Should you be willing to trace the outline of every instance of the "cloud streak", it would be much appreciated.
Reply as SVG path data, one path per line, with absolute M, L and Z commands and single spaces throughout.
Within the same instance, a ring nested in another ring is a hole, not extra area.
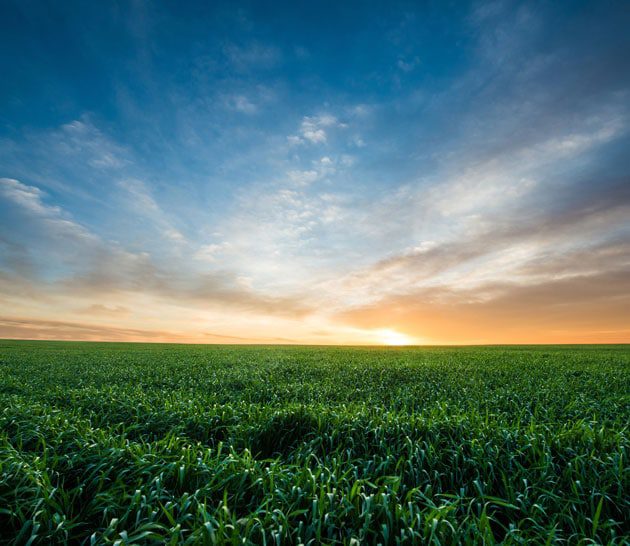
M 126 250 L 115 243 L 108 243 L 64 215 L 61 208 L 45 205 L 42 191 L 12 179 L 0 179 L 0 195 L 11 207 L 12 217 L 29 224 L 31 233 L 21 234 L 21 240 L 8 241 L 17 247 L 25 248 L 28 242 L 28 251 L 22 260 L 38 261 L 40 270 L 47 276 L 35 275 L 28 280 L 42 291 L 44 283 L 48 293 L 60 296 L 95 298 L 129 292 L 149 294 L 159 299 L 182 303 L 191 306 L 232 306 L 243 310 L 282 315 L 303 314 L 308 309 L 301 303 L 285 296 L 277 297 L 257 293 L 239 281 L 237 276 L 223 270 L 204 273 L 185 272 L 157 265 L 147 252 L 134 253 Z M 16 263 L 7 255 L 4 291 L 10 294 L 15 283 L 23 283 L 25 279 L 19 273 L 20 260 Z M 143 202 L 152 212 L 156 208 L 150 199 Z

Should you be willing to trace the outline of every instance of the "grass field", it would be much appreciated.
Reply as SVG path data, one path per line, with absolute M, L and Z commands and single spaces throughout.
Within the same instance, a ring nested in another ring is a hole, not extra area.
M 209 346 L 0 341 L 0 542 L 20 544 L 84 543 L 89 544 L 495 544 L 627 544 L 630 522 L 628 445 L 630 414 L 630 346 L 443 348 L 357 348 Z

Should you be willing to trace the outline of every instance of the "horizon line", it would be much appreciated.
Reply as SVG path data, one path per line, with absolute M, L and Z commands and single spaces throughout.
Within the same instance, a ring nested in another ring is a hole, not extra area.
M 26 342 L 59 343 L 128 344 L 177 345 L 214 346 L 212 347 L 231 346 L 310 347 L 390 348 L 394 349 L 415 348 L 451 348 L 482 347 L 555 347 L 560 346 L 564 347 L 577 346 L 585 347 L 590 346 L 630 346 L 630 341 L 618 342 L 603 342 L 593 343 L 581 342 L 573 343 L 569 342 L 549 343 L 519 343 L 515 342 L 507 343 L 452 343 L 395 345 L 381 344 L 310 343 L 303 343 L 297 342 L 291 343 L 250 342 L 234 343 L 230 342 L 222 343 L 169 341 L 129 341 L 107 340 L 95 340 L 43 338 L 0 338 L 0 342 Z

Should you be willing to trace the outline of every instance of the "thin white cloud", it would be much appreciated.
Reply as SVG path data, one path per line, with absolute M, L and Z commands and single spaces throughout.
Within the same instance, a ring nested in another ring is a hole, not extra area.
M 258 107 L 246 96 L 241 94 L 232 96 L 227 99 L 227 105 L 230 109 L 246 114 L 253 114 L 258 111 Z
M 7 199 L 37 215 L 54 214 L 58 214 L 61 210 L 57 207 L 47 207 L 42 202 L 42 198 L 44 194 L 39 188 L 23 184 L 17 180 L 8 178 L 0 178 L 0 195 Z
M 345 128 L 346 124 L 340 122 L 335 116 L 328 114 L 323 114 L 315 116 L 305 116 L 300 124 L 299 135 L 292 135 L 288 137 L 289 144 L 302 144 L 306 143 L 315 144 L 323 144 L 327 142 L 328 138 L 328 131 L 333 128 Z
M 3 228 L 10 245 L 27 247 L 30 258 L 39 262 L 39 269 L 34 268 L 32 278 L 24 279 L 10 261 L 12 256 L 5 256 L 0 271 L 0 291 L 3 297 L 13 298 L 18 291 L 30 301 L 35 293 L 63 299 L 71 295 L 74 302 L 82 299 L 107 301 L 132 295 L 136 298 L 144 297 L 154 304 L 167 302 L 189 308 L 206 307 L 232 308 L 267 314 L 292 315 L 306 313 L 307 307 L 302 301 L 284 296 L 271 296 L 255 291 L 242 282 L 246 275 L 231 273 L 225 268 L 208 272 L 197 272 L 193 268 L 171 263 L 158 264 L 147 251 L 131 252 L 116 242 L 104 240 L 64 214 L 62 208 L 46 205 L 43 192 L 13 179 L 0 179 L 0 200 L 9 207 L 10 215 L 1 219 L 10 222 L 20 222 L 29 227 L 28 232 L 12 233 Z M 206 257 L 216 252 L 216 248 L 206 247 Z
M 27 216 L 41 223 L 44 234 L 48 237 L 71 244 L 85 243 L 90 244 L 98 239 L 89 231 L 66 216 L 60 207 L 45 204 L 43 200 L 45 194 L 39 188 L 24 184 L 17 180 L 8 178 L 0 178 L 0 197 L 25 212 Z
M 117 186 L 124 190 L 126 197 L 124 201 L 127 207 L 134 211 L 136 214 L 140 214 L 150 219 L 160 232 L 163 237 L 175 243 L 182 243 L 186 242 L 186 238 L 173 224 L 171 220 L 156 201 L 147 185 L 141 180 L 128 178 L 118 181 Z
M 129 164 L 128 154 L 125 148 L 115 143 L 93 124 L 88 115 L 78 119 L 64 124 L 51 141 L 50 144 L 59 154 L 84 157 L 88 165 L 95 168 L 110 169 L 119 169 Z
M 306 186 L 314 182 L 319 179 L 321 173 L 316 170 L 292 170 L 287 173 L 290 180 L 295 184 L 299 186 Z
M 231 248 L 231 244 L 227 242 L 222 242 L 220 243 L 215 243 L 203 245 L 194 253 L 193 258 L 200 261 L 210 263 L 214 263 L 218 260 L 222 253 Z

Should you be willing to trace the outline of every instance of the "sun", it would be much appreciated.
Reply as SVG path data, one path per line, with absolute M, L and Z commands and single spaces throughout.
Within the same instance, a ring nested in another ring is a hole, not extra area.
M 379 342 L 385 345 L 394 346 L 400 346 L 409 345 L 413 344 L 411 338 L 406 335 L 396 331 L 389 329 L 384 329 L 378 331 Z

